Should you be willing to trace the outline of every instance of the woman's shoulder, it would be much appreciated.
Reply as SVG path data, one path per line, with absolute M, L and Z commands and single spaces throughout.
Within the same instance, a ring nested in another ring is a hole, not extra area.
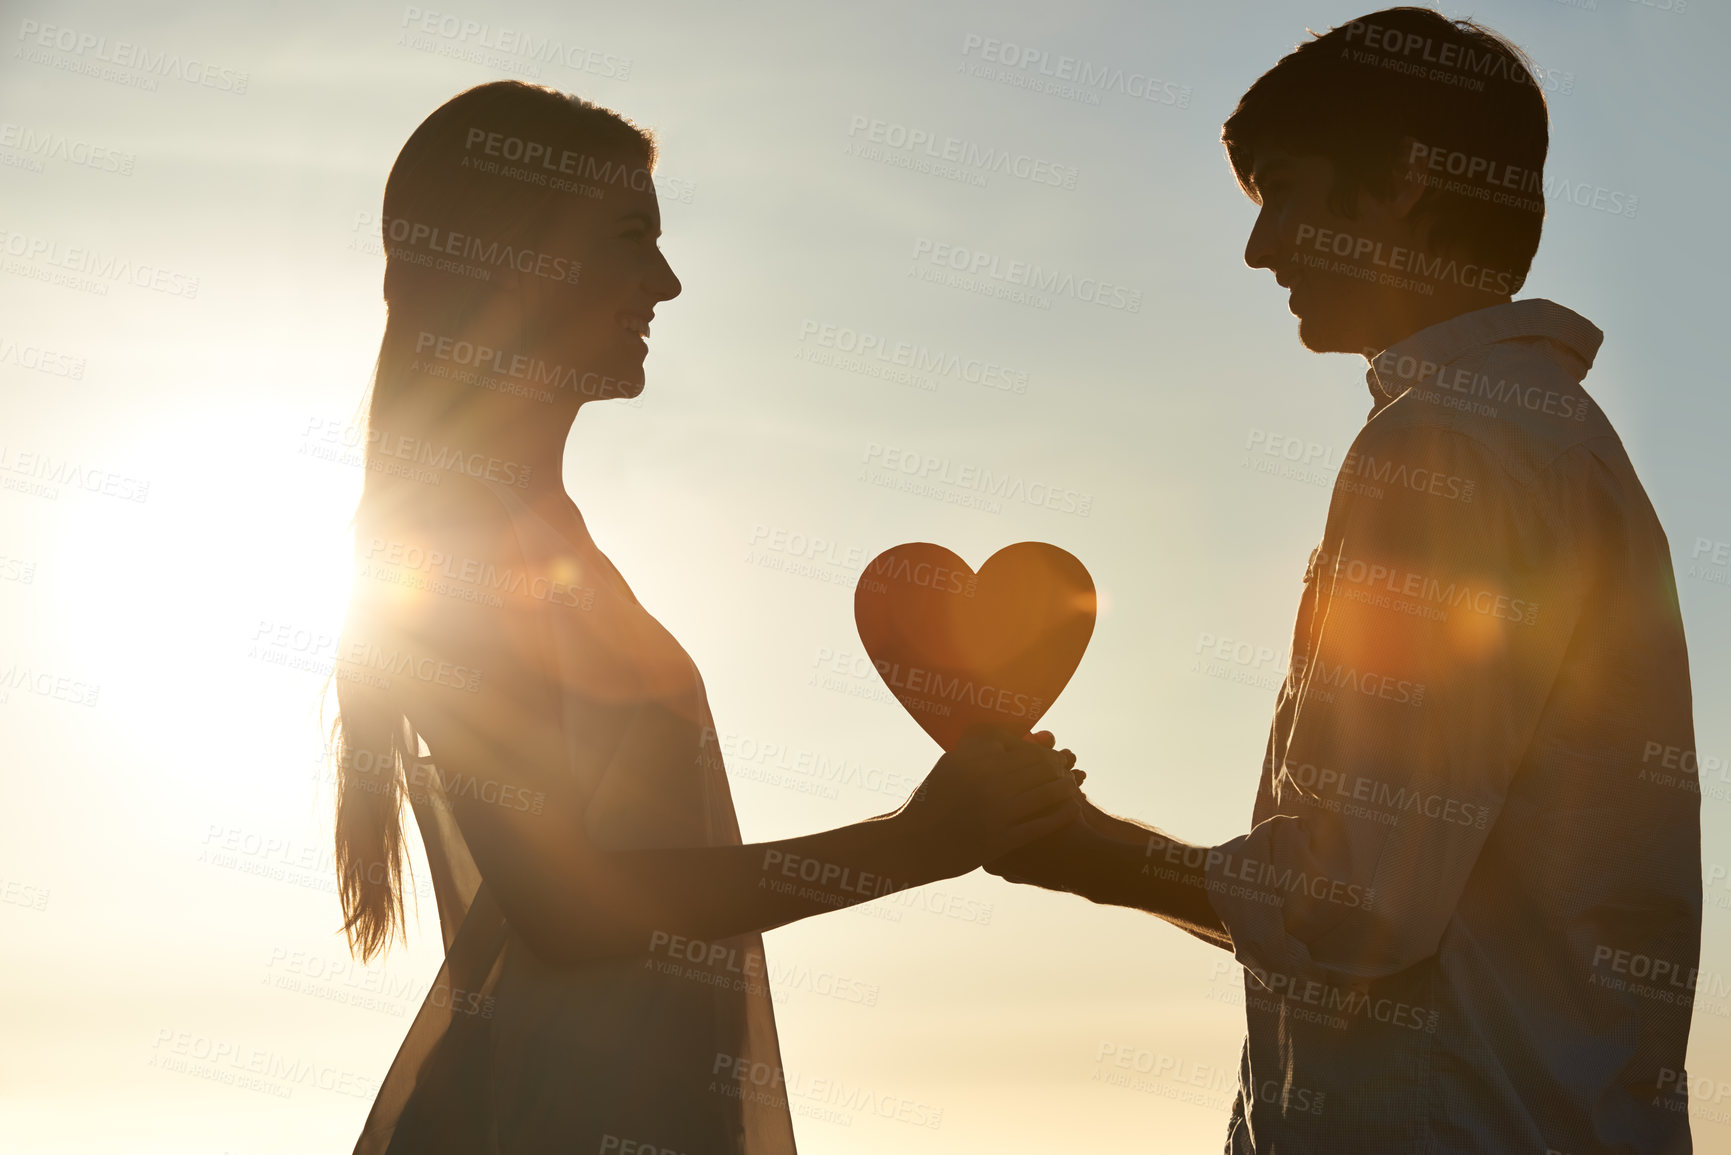
M 366 535 L 360 549 L 362 560 L 416 569 L 449 580 L 482 563 L 511 563 L 522 554 L 511 509 L 484 482 L 455 473 L 442 479 L 436 491 L 422 500 L 376 514 L 371 524 L 360 528 Z
M 524 574 L 527 565 L 511 511 L 485 484 L 468 477 L 444 478 L 435 493 L 420 501 L 375 511 L 357 526 L 358 604 L 364 604 L 381 626 L 412 625 L 421 631 L 465 633 L 496 628 L 500 612 L 514 608 L 503 575 Z
M 361 630 L 380 652 L 409 654 L 420 671 L 423 659 L 435 660 L 428 669 L 460 668 L 470 672 L 461 688 L 471 689 L 475 671 L 486 671 L 488 682 L 521 690 L 521 679 L 544 680 L 557 668 L 546 648 L 539 601 L 534 597 L 536 573 L 525 560 L 510 510 L 479 481 L 451 478 L 440 483 L 436 500 L 374 514 L 366 525 L 358 525 L 356 595 L 352 603 L 351 632 Z

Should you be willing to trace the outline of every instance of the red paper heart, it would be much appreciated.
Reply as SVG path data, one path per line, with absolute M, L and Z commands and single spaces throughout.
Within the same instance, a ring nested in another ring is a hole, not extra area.
M 864 647 L 889 689 L 927 733 L 948 751 L 972 726 L 985 721 L 1021 734 L 1029 733 L 1073 675 L 1091 638 L 1096 612 L 1096 591 L 1086 568 L 1068 552 L 1043 542 L 1020 542 L 997 551 L 976 573 L 955 553 L 932 543 L 908 543 L 886 550 L 864 568 L 854 593 L 856 622 Z

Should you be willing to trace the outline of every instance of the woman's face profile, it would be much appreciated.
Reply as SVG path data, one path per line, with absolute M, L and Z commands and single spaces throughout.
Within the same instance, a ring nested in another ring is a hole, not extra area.
M 522 286 L 551 356 L 557 357 L 564 379 L 575 381 L 580 401 L 636 396 L 643 390 L 651 322 L 657 305 L 680 294 L 682 286 L 659 248 L 661 224 L 657 198 L 650 182 L 643 178 L 641 190 L 612 183 L 600 199 L 575 199 L 547 232 L 546 251 L 581 263 L 574 283 L 551 282 L 530 276 Z

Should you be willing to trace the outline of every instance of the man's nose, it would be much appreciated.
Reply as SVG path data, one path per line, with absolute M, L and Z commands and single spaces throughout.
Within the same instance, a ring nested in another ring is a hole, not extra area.
M 1252 268 L 1275 269 L 1278 246 L 1277 227 L 1265 207 L 1259 214 L 1247 240 L 1244 256 L 1245 263 Z

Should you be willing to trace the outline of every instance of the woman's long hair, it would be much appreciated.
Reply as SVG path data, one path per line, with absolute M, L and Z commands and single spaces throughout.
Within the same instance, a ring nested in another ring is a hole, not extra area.
M 457 377 L 425 372 L 414 363 L 432 341 L 463 341 L 500 294 L 494 282 L 499 253 L 530 248 L 575 197 L 602 195 L 608 182 L 641 187 L 656 158 L 653 138 L 614 112 L 548 88 L 503 80 L 468 89 L 434 111 L 406 141 L 388 176 L 381 217 L 388 316 L 368 400 L 364 484 L 354 520 L 355 573 L 363 572 L 373 541 L 402 541 L 395 527 L 428 521 L 438 496 L 437 474 L 402 460 L 403 444 L 421 444 L 431 426 L 451 429 L 476 388 Z M 418 757 L 418 741 L 398 702 L 380 680 L 344 671 L 344 656 L 378 636 L 379 591 L 357 578 L 339 643 L 334 679 L 338 708 L 328 751 L 335 765 L 335 869 L 348 944 L 364 963 L 387 949 L 393 937 L 406 937 L 402 880 L 407 856 L 401 818 L 408 769 Z M 530 344 L 541 327 L 526 317 L 516 337 Z

